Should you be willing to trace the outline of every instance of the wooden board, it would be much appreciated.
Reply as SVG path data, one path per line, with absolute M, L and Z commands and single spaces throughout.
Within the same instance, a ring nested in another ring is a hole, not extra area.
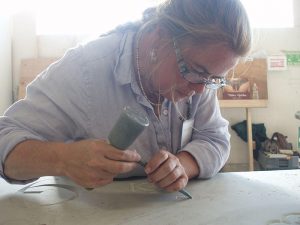
M 222 108 L 262 108 L 267 107 L 268 103 L 268 100 L 219 100 L 220 106 Z
M 227 85 L 222 89 L 218 89 L 218 96 L 219 100 L 224 100 L 226 107 L 238 107 L 239 103 L 241 106 L 239 107 L 266 107 L 266 103 L 268 98 L 267 81 L 267 64 L 266 59 L 254 59 L 238 63 L 227 75 Z M 231 100 L 233 103 L 229 104 Z

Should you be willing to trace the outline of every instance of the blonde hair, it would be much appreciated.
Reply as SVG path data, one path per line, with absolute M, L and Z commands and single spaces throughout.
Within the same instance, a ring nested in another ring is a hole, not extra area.
M 156 8 L 148 9 L 144 12 L 144 20 L 143 22 L 144 28 L 159 25 L 167 29 L 173 37 L 180 38 L 183 42 L 187 38 L 191 38 L 196 42 L 225 42 L 238 56 L 245 56 L 250 51 L 252 39 L 252 35 L 247 14 L 243 6 L 239 0 L 166 0 L 157 7 Z

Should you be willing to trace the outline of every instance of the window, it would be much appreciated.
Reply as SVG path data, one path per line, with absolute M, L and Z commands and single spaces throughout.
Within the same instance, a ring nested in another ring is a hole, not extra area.
M 19 0 L 10 0 L 11 9 L 18 5 L 18 9 L 26 8 L 37 12 L 37 34 L 44 34 L 99 34 L 112 29 L 116 26 L 125 22 L 132 21 L 140 18 L 143 10 L 160 2 L 160 0 L 78 0 L 74 1 L 68 0 L 29 0 L 25 1 Z M 241 0 L 245 7 L 248 13 L 252 27 L 267 28 L 272 28 L 293 27 L 293 0 Z
M 250 22 L 253 28 L 276 28 L 293 27 L 294 25 L 293 4 L 293 0 L 241 0 L 245 7 L 248 13 Z
M 75 1 L 57 0 L 54 0 L 40 7 L 37 16 L 37 34 L 99 34 L 111 30 L 116 26 L 129 21 L 140 19 L 143 11 L 147 8 L 157 4 L 155 0 L 106 0 L 108 1 L 100 0 L 79 0 Z

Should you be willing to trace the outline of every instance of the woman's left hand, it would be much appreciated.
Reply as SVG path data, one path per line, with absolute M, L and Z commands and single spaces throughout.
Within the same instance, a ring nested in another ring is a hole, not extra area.
M 184 168 L 177 157 L 169 152 L 165 150 L 161 150 L 154 155 L 152 159 L 148 162 L 145 168 L 146 174 L 147 172 L 149 182 L 153 183 L 159 187 L 169 192 L 178 191 L 182 189 L 187 185 L 188 181 L 188 177 L 186 173 Z

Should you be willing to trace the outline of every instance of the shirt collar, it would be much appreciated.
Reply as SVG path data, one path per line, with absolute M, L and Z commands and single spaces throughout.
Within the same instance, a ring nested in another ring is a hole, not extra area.
M 132 90 L 137 96 L 137 101 L 142 104 L 148 107 L 152 108 L 149 102 L 145 100 L 137 82 L 133 64 L 134 62 L 134 48 L 133 48 L 135 37 L 136 32 L 130 32 L 123 34 L 120 41 L 118 55 L 116 59 L 116 64 L 114 70 L 114 75 L 116 79 L 117 82 L 121 85 L 126 85 L 130 84 Z
M 135 32 L 128 32 L 122 35 L 119 46 L 119 50 L 117 53 L 116 64 L 114 70 L 114 75 L 118 83 L 121 85 L 132 83 L 132 79 L 136 77 L 134 76 L 133 59 L 133 53 L 134 55 L 133 48 Z

